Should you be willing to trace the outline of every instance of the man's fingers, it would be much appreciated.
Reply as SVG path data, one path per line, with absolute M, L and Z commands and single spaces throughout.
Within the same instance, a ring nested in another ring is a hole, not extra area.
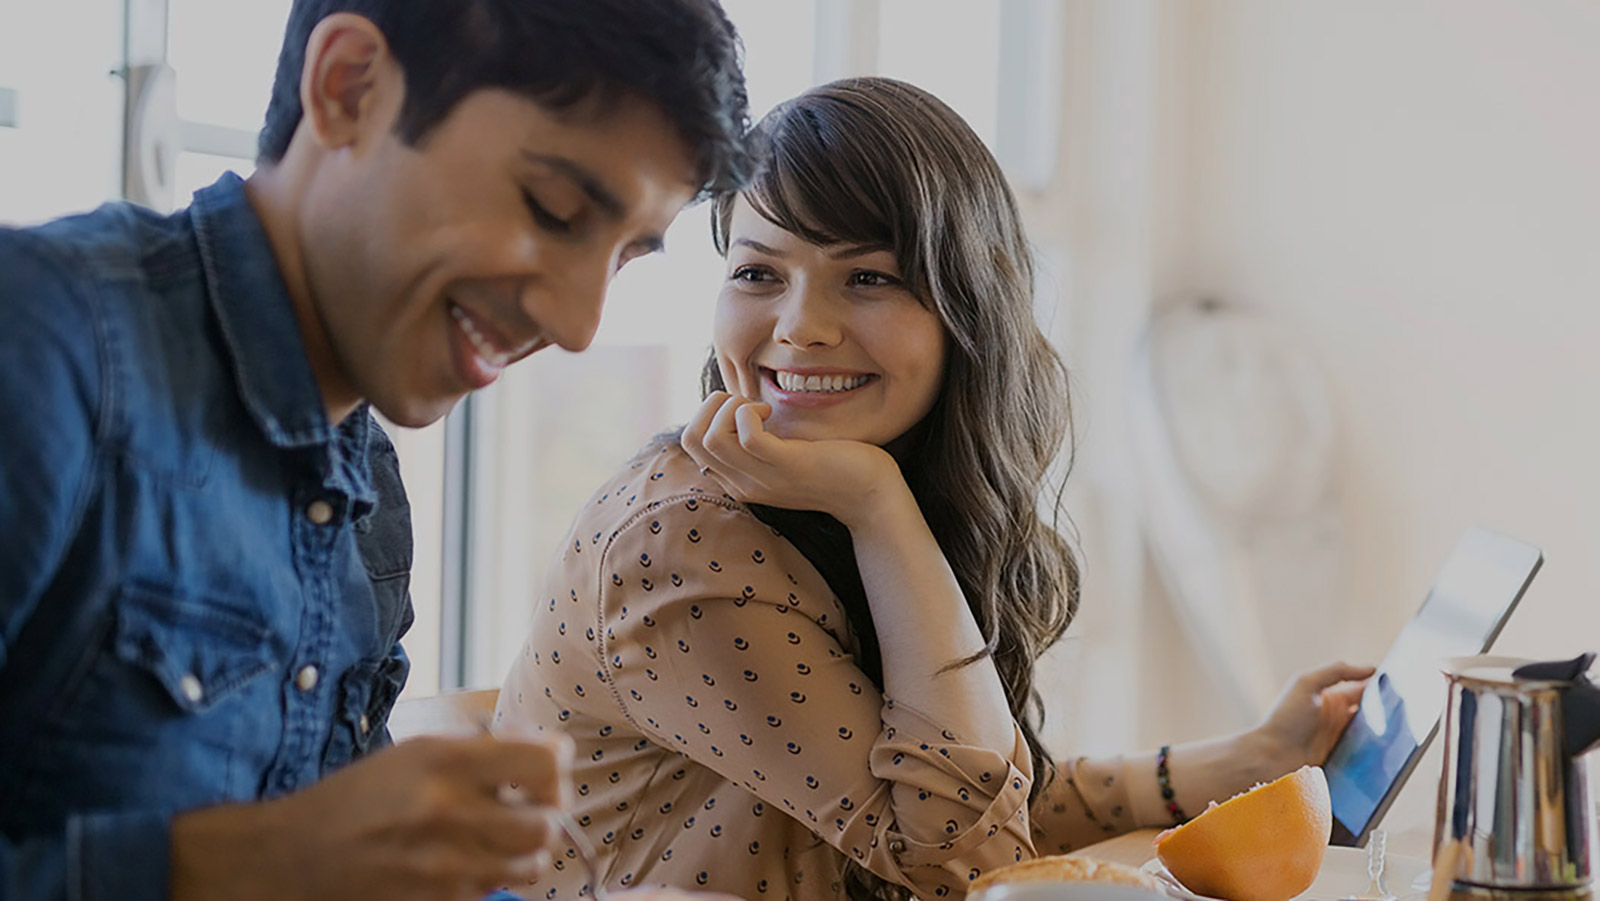
M 542 849 L 521 855 L 505 855 L 483 849 L 461 852 L 449 859 L 458 870 L 451 879 L 441 881 L 454 882 L 474 900 L 508 885 L 514 890 L 538 878 L 549 870 L 553 857 L 549 851 Z
M 503 858 L 524 857 L 546 850 L 564 839 L 555 808 L 522 804 L 494 804 L 473 806 L 471 821 L 462 825 L 473 834 L 476 843 L 496 856 Z
M 548 733 L 536 738 L 523 739 L 497 738 L 488 735 L 455 741 L 453 747 L 444 750 L 443 773 L 473 786 L 489 797 L 499 797 L 502 786 L 509 785 L 517 792 L 520 800 L 530 804 L 565 806 L 569 800 L 566 785 L 569 780 L 573 747 L 570 737 L 560 733 Z

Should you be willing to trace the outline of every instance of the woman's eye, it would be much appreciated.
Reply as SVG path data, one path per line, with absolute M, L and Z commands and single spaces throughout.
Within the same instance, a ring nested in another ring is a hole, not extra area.
M 735 269 L 730 278 L 731 280 L 749 283 L 762 283 L 772 281 L 772 273 L 762 267 L 750 266 L 742 266 Z
M 530 192 L 523 190 L 522 195 L 525 203 L 537 225 L 546 230 L 559 234 L 569 234 L 572 230 L 572 223 L 554 215 L 540 203 Z
M 868 270 L 856 270 L 850 274 L 850 284 L 856 286 L 870 287 L 897 286 L 901 284 L 901 280 L 896 277 L 883 272 Z

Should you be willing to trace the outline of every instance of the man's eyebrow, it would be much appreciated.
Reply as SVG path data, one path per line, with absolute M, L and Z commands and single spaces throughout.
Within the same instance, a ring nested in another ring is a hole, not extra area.
M 525 151 L 524 155 L 527 159 L 548 166 L 572 181 L 598 206 L 611 218 L 620 218 L 626 211 L 625 204 L 598 177 L 580 164 L 561 156 L 534 153 Z

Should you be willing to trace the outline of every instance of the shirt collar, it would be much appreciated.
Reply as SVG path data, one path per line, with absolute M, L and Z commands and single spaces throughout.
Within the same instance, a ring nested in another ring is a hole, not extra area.
M 214 184 L 197 192 L 190 210 L 207 284 L 207 292 L 232 361 L 239 392 L 251 416 L 274 445 L 287 448 L 329 443 L 334 436 L 320 390 L 311 369 L 291 299 L 261 221 L 246 196 L 244 181 L 230 171 Z
M 371 417 L 367 403 L 360 404 L 337 428 L 330 424 L 320 389 L 310 366 L 291 299 L 261 221 L 248 200 L 243 180 L 230 171 L 214 184 L 196 193 L 190 212 L 205 274 L 208 297 L 218 320 L 244 406 L 269 441 L 279 448 L 311 450 L 327 480 L 324 486 L 352 497 L 358 519 L 374 502 L 367 451 Z

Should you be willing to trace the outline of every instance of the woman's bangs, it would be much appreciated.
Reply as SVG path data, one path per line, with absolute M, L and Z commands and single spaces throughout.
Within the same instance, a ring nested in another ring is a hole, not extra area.
M 884 176 L 855 141 L 830 142 L 823 134 L 823 124 L 812 110 L 793 110 L 781 125 L 773 154 L 743 194 L 756 212 L 778 226 L 816 245 L 886 245 L 899 251 L 899 240 L 887 207 Z

